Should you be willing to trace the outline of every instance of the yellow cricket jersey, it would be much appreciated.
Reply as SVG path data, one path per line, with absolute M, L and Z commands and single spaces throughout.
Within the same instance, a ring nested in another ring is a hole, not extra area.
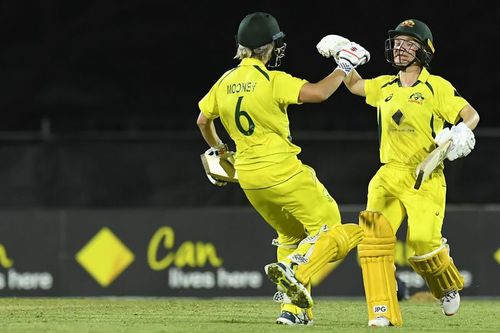
M 443 128 L 445 121 L 452 124 L 457 123 L 460 117 L 458 113 L 469 103 L 461 97 L 450 83 L 441 77 L 430 74 L 424 67 L 416 83 L 410 87 L 401 87 L 398 75 L 383 75 L 373 79 L 365 80 L 366 103 L 377 108 L 377 114 L 379 130 L 380 152 L 380 162 L 385 163 L 391 163 L 413 167 L 419 164 L 436 146 L 433 139 L 438 132 Z
M 279 163 L 288 158 L 295 156 L 302 150 L 291 142 L 287 109 L 289 104 L 299 104 L 298 100 L 300 89 L 308 81 L 296 78 L 282 71 L 269 71 L 261 61 L 251 58 L 244 58 L 237 67 L 226 72 L 212 87 L 199 103 L 200 110 L 207 118 L 212 119 L 219 117 L 226 130 L 236 145 L 235 168 L 239 171 L 251 171 Z

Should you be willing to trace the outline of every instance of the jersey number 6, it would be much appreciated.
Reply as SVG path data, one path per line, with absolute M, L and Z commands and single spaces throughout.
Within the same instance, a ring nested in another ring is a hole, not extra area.
M 244 96 L 239 96 L 238 99 L 235 111 L 235 119 L 236 125 L 239 131 L 245 135 L 248 136 L 252 135 L 254 131 L 255 125 L 252 119 L 246 111 L 242 110 L 241 109 L 241 104 L 243 97 Z M 246 119 L 248 123 L 248 129 L 246 130 L 244 129 L 242 124 L 240 121 L 241 117 L 247 118 Z

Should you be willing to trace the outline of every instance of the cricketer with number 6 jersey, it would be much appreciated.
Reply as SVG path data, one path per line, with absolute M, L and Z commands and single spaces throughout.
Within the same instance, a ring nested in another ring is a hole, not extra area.
M 213 120 L 219 118 L 230 137 L 236 143 L 235 166 L 239 184 L 249 201 L 262 217 L 277 232 L 277 237 L 271 243 L 277 247 L 276 253 L 277 261 L 264 266 L 265 275 L 276 285 L 278 293 L 272 298 L 279 302 L 281 312 L 275 323 L 291 325 L 310 325 L 313 321 L 313 300 L 310 293 L 314 275 L 326 269 L 330 270 L 330 262 L 340 261 L 363 239 L 363 231 L 358 225 L 351 223 L 341 224 L 341 216 L 336 202 L 316 176 L 314 169 L 302 163 L 298 156 L 301 150 L 291 139 L 287 109 L 290 104 L 317 103 L 325 101 L 337 90 L 350 71 L 369 60 L 369 52 L 359 45 L 349 41 L 355 48 L 337 50 L 339 54 L 337 67 L 320 81 L 312 83 L 280 71 L 267 69 L 278 67 L 285 54 L 284 34 L 273 16 L 263 12 L 256 12 L 248 15 L 241 21 L 237 36 L 238 44 L 235 59 L 241 60 L 239 65 L 223 74 L 199 103 L 200 113 L 197 120 L 197 124 L 206 143 L 220 155 L 224 146 L 217 133 Z M 224 183 L 211 178 L 212 184 L 220 186 Z
M 251 188 L 255 186 L 261 187 L 263 179 L 259 177 L 259 186 L 251 179 L 241 178 L 241 171 L 255 171 L 273 165 L 287 162 L 282 172 L 261 175 L 267 182 L 266 186 L 271 186 L 283 181 L 285 177 L 289 177 L 288 171 L 295 168 L 298 173 L 301 164 L 295 156 L 300 153 L 301 149 L 291 142 L 287 109 L 289 104 L 298 104 L 298 98 L 299 92 L 306 80 L 296 78 L 282 71 L 270 71 L 258 60 L 251 58 L 244 58 L 239 66 L 226 72 L 212 87 L 208 93 L 199 103 L 200 110 L 206 117 L 211 119 L 219 117 L 224 126 L 236 145 L 235 168 L 240 176 L 240 183 L 243 188 Z

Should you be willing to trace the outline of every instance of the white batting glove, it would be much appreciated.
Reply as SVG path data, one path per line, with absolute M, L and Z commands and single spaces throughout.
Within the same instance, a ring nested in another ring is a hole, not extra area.
M 221 142 L 215 146 L 208 149 L 205 153 L 209 153 L 210 155 L 214 154 L 216 156 L 222 156 L 229 151 L 228 145 Z
M 468 155 L 474 149 L 476 140 L 474 134 L 470 128 L 462 122 L 457 125 L 452 126 L 451 130 L 453 143 L 447 155 L 448 160 L 452 161 L 458 158 L 464 157 Z
M 327 58 L 334 57 L 337 62 L 338 58 L 338 54 L 342 48 L 343 48 L 350 42 L 348 39 L 341 36 L 331 34 L 333 35 L 328 35 L 322 38 L 316 47 L 319 53 L 323 56 Z
M 215 147 L 211 147 L 203 154 L 210 156 L 220 156 L 222 159 L 222 156 L 227 154 L 228 152 L 228 146 L 225 144 L 221 143 Z M 213 185 L 220 186 L 226 186 L 227 182 L 219 180 L 214 178 L 208 174 L 206 174 L 206 175 L 208 179 Z
M 338 54 L 338 61 L 337 59 L 338 66 L 337 68 L 343 71 L 347 75 L 355 68 L 360 65 L 366 64 L 370 59 L 370 53 L 360 45 L 354 42 L 350 42 L 340 50 Z
M 443 145 L 446 142 L 450 139 L 452 135 L 450 129 L 447 127 L 446 127 L 443 129 L 438 133 L 434 139 L 434 142 L 439 146 Z
M 474 134 L 470 128 L 462 122 L 457 125 L 451 127 L 451 129 L 445 128 L 436 136 L 435 141 L 439 146 L 450 139 L 452 140 L 452 144 L 447 154 L 447 159 L 451 161 L 455 160 L 455 159 L 467 156 L 474 149 L 475 145 L 475 138 Z

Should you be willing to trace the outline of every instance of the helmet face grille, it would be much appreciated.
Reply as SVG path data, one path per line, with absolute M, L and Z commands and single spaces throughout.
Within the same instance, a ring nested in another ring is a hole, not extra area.
M 433 53 L 428 50 L 425 45 L 421 43 L 417 40 L 418 44 L 420 44 L 419 48 L 415 50 L 414 59 L 406 64 L 402 65 L 397 63 L 394 58 L 395 54 L 401 54 L 405 53 L 411 55 L 410 50 L 400 46 L 395 46 L 397 45 L 396 40 L 398 35 L 394 38 L 388 38 L 385 42 L 385 56 L 386 60 L 390 63 L 396 68 L 400 70 L 404 70 L 405 69 L 414 63 L 418 63 L 420 65 L 424 67 L 429 68 L 430 61 L 432 60 Z
M 432 33 L 426 24 L 421 21 L 414 19 L 409 19 L 402 22 L 393 30 L 388 31 L 389 38 L 386 40 L 385 47 L 385 52 L 386 60 L 392 64 L 395 67 L 399 69 L 403 69 L 409 66 L 410 64 L 403 66 L 399 66 L 394 63 L 394 38 L 403 35 L 409 36 L 415 38 L 422 46 L 416 53 L 416 57 L 414 62 L 417 62 L 423 66 L 428 68 L 433 55 L 435 51 L 433 44 L 433 38 Z

